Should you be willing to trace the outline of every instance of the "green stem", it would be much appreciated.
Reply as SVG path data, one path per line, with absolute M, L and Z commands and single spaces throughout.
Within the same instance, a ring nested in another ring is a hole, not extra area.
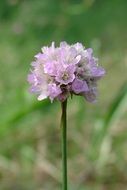
M 62 188 L 63 190 L 67 190 L 67 119 L 66 115 L 67 109 L 67 100 L 65 100 L 65 101 L 61 103 L 62 111 L 61 121 L 62 139 L 62 165 L 63 169 L 62 167 L 63 171 L 63 181 Z

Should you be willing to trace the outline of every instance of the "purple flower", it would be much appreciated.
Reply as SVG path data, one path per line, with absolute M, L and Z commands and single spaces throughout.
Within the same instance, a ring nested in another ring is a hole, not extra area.
M 81 80 L 79 79 L 75 79 L 72 84 L 72 91 L 77 94 L 81 94 L 80 93 L 89 91 L 88 85 L 87 85 L 86 81 Z
M 76 68 L 75 65 L 71 64 L 71 65 L 60 67 L 62 68 L 58 69 L 56 77 L 55 76 L 56 81 L 60 83 L 61 84 L 67 85 L 68 84 L 72 82 L 73 82 L 74 78 L 75 78 L 75 74 L 74 73 Z
M 97 67 L 95 66 L 91 68 L 91 75 L 96 78 L 100 78 L 101 77 L 105 74 L 105 70 L 101 67 Z
M 65 42 L 61 42 L 59 47 L 55 47 L 55 43 L 53 41 L 50 47 L 46 46 L 43 47 L 41 52 L 35 55 L 35 59 L 32 63 L 32 68 L 31 72 L 28 76 L 28 81 L 31 86 L 30 90 L 34 93 L 38 94 L 38 100 L 42 100 L 49 97 L 52 102 L 55 99 L 62 101 L 66 100 L 70 94 L 75 94 L 79 95 L 84 96 L 87 101 L 94 102 L 97 96 L 97 82 L 100 78 L 104 76 L 105 71 L 102 67 L 98 66 L 98 60 L 93 55 L 93 49 L 87 49 L 80 43 L 70 45 Z
M 50 100 L 53 101 L 54 97 L 55 98 L 62 93 L 62 92 L 59 86 L 58 86 L 54 83 L 50 83 L 52 84 L 48 84 L 48 92 Z
M 86 92 L 83 93 L 83 95 L 87 101 L 92 102 L 90 103 L 95 103 L 97 98 L 97 89 L 95 88 L 91 89 L 90 91 Z

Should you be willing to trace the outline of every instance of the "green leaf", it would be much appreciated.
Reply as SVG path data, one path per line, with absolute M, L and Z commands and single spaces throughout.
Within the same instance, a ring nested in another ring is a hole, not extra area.
M 96 160 L 98 157 L 100 150 L 101 147 L 105 138 L 109 136 L 110 132 L 109 130 L 113 127 L 115 123 L 119 121 L 121 117 L 125 112 L 127 108 L 127 82 L 126 82 L 119 91 L 119 93 L 111 104 L 111 105 L 108 111 L 106 116 L 103 120 L 99 120 L 96 124 L 95 129 L 93 133 L 93 136 L 91 146 L 92 146 L 90 151 L 90 155 L 92 159 Z M 109 140 L 108 137 L 107 139 Z

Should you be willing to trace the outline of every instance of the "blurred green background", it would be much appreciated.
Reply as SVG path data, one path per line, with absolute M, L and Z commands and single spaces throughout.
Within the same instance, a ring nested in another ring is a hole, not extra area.
M 34 55 L 39 52 L 41 47 L 45 45 L 49 45 L 54 40 L 58 46 L 60 41 L 66 41 L 69 43 L 81 42 L 87 47 L 93 47 L 95 56 L 99 57 L 100 64 L 106 69 L 106 75 L 99 83 L 99 96 L 97 104 L 92 105 L 84 101 L 83 97 L 74 97 L 68 103 L 68 164 L 69 190 L 127 190 L 127 0 L 43 0 L 1 0 L 0 3 L 0 190 L 61 190 L 61 147 L 60 140 L 61 132 L 59 127 L 61 110 L 59 101 L 51 104 L 49 100 L 38 102 L 35 96 L 28 93 L 27 75 L 30 68 L 30 63 L 33 59 Z

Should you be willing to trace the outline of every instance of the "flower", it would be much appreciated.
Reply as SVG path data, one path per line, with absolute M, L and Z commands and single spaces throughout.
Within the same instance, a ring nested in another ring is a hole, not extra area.
M 72 82 L 73 82 L 73 81 L 75 78 L 75 74 L 74 73 L 76 69 L 75 65 L 71 64 L 70 65 L 64 66 L 59 69 L 58 70 L 55 78 L 57 82 L 59 82 L 61 84 L 67 85 L 68 84 Z
M 86 49 L 81 43 L 78 43 L 70 45 L 65 42 L 61 42 L 59 47 L 55 47 L 55 43 L 53 41 L 50 47 L 45 46 L 41 49 L 42 51 L 35 56 L 35 61 L 31 63 L 32 69 L 28 77 L 28 81 L 31 86 L 30 91 L 38 95 L 38 100 L 42 100 L 46 98 L 50 98 L 51 102 L 55 99 L 57 99 L 60 101 L 65 101 L 69 96 L 73 94 L 83 96 L 87 101 L 91 102 L 95 102 L 97 97 L 97 84 L 98 80 L 104 77 L 105 71 L 102 67 L 98 66 L 98 60 L 93 55 L 93 50 L 90 48 Z
M 72 91 L 77 94 L 79 94 L 83 92 L 88 92 L 89 90 L 89 88 L 86 82 L 86 81 L 81 80 L 77 78 L 73 81 L 72 86 Z

